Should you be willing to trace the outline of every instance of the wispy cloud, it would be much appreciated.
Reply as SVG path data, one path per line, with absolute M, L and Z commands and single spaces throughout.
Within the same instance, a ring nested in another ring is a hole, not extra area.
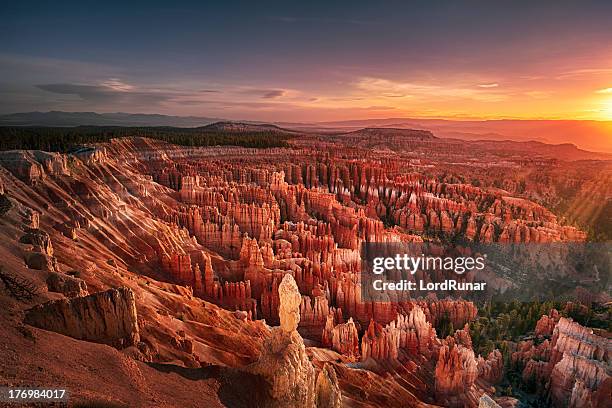
M 383 96 L 394 95 L 400 95 L 423 99 L 435 97 L 472 99 L 480 101 L 493 102 L 501 101 L 508 98 L 505 94 L 498 92 L 493 92 L 487 88 L 496 88 L 494 87 L 486 87 L 479 89 L 459 84 L 430 83 L 410 82 L 402 82 L 382 78 L 366 77 L 362 77 L 357 80 L 356 85 L 357 89 L 364 91 L 371 95 L 379 95 Z
M 395 93 L 387 92 L 389 93 L 385 93 L 381 94 L 385 97 L 390 98 L 401 98 L 410 97 L 410 95 L 408 95 L 401 93 Z
M 113 90 L 118 91 L 123 91 L 125 92 L 133 90 L 134 88 L 133 86 L 124 82 L 117 78 L 111 78 L 101 83 L 103 84 L 102 85 Z
M 285 91 L 283 90 L 273 90 L 266 92 L 262 97 L 262 98 L 267 99 L 272 99 L 284 96 L 285 95 Z
M 608 87 L 608 88 L 601 89 L 596 91 L 596 93 L 601 94 L 612 94 L 612 87 Z
M 612 74 L 612 68 L 606 68 L 584 68 L 572 70 L 567 70 L 569 71 L 562 72 L 555 77 L 557 80 L 570 79 L 585 77 L 593 77 Z
M 51 93 L 67 95 L 75 95 L 88 102 L 103 103 L 123 103 L 137 105 L 158 104 L 162 102 L 170 100 L 172 96 L 166 93 L 146 91 L 138 91 L 132 86 L 117 79 L 110 79 L 97 85 L 85 84 L 63 83 L 39 84 L 34 87 Z
M 495 88 L 499 87 L 499 84 L 497 83 L 487 83 L 483 84 L 478 84 L 477 86 L 480 88 Z
M 288 91 L 283 89 L 269 89 L 253 88 L 249 87 L 245 88 L 232 89 L 231 86 L 228 91 L 231 92 L 235 92 L 239 94 L 256 96 L 265 99 L 273 99 L 281 97 L 286 96 Z
M 374 106 L 370 106 L 363 108 L 363 109 L 375 111 L 384 111 L 396 109 L 396 107 L 390 106 L 386 106 L 372 105 Z

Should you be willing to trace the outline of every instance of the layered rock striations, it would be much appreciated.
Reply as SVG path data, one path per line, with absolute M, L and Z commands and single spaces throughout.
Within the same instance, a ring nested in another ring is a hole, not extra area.
M 553 337 L 536 346 L 531 342 L 524 342 L 519 345 L 519 350 L 512 355 L 513 361 L 523 367 L 523 377 L 525 381 L 535 383 L 540 393 L 547 394 L 555 407 L 597 407 L 601 392 L 609 395 L 612 391 L 611 369 L 612 343 L 611 339 L 595 335 L 593 330 L 582 326 L 571 319 L 559 317 L 557 312 L 553 310 L 549 316 L 544 315 L 538 323 L 536 331 L 545 334 L 550 333 Z M 548 330 L 551 316 L 558 320 L 552 331 Z
M 457 345 L 453 341 L 448 344 L 444 344 L 439 351 L 435 371 L 435 387 L 436 397 L 438 401 L 443 402 L 445 406 L 457 406 L 474 405 L 473 401 L 464 400 L 469 397 L 469 393 L 478 377 L 478 364 L 472 350 L 461 345 Z
M 26 312 L 25 322 L 33 326 L 63 334 L 78 339 L 107 344 L 120 348 L 136 345 L 140 341 L 138 322 L 134 294 L 129 288 L 119 288 L 71 299 L 53 301 L 36 306 Z
M 27 317 L 35 325 L 79 338 L 121 346 L 134 344 L 139 334 L 129 292 L 98 292 L 126 282 L 144 292 L 141 325 L 146 358 L 198 365 L 195 354 L 205 355 L 209 360 L 239 366 L 263 351 L 255 370 L 270 383 L 272 400 L 323 406 L 339 405 L 338 381 L 346 392 L 356 393 L 337 373 L 358 378 L 375 375 L 339 370 L 335 364 L 313 366 L 305 352 L 302 336 L 340 359 L 380 370 L 389 388 L 411 400 L 433 395 L 427 402 L 476 407 L 481 385 L 495 385 L 503 373 L 503 360 L 497 350 L 486 356 L 474 356 L 468 326 L 478 315 L 473 302 L 447 299 L 397 299 L 390 295 L 385 302 L 366 301 L 361 286 L 361 247 L 364 242 L 414 242 L 455 240 L 507 243 L 584 241 L 585 233 L 561 223 L 547 208 L 502 190 L 476 186 L 450 173 L 435 158 L 444 157 L 437 139 L 396 137 L 388 143 L 395 148 L 365 149 L 348 141 L 365 139 L 359 134 L 351 136 L 296 140 L 293 148 L 255 149 L 232 147 L 179 147 L 144 138 L 125 138 L 64 154 L 29 151 L 0 153 L 0 192 L 18 208 L 19 221 L 10 236 L 17 236 L 20 260 L 38 280 L 45 281 L 52 295 L 74 298 L 34 308 Z M 545 378 L 556 401 L 571 403 L 581 398 L 595 398 L 593 392 L 607 378 L 596 368 L 608 358 L 599 343 L 552 313 L 537 323 L 536 336 L 550 338 L 539 345 L 525 343 L 518 346 L 516 361 L 524 362 L 526 372 Z M 213 332 L 232 346 L 191 340 L 215 327 L 213 319 L 197 323 L 198 313 L 184 309 L 184 303 L 210 306 L 210 302 L 232 311 L 226 333 Z M 241 348 L 227 339 L 240 336 L 240 330 L 262 336 L 245 347 L 245 353 L 227 350 Z M 438 339 L 435 328 L 447 323 L 458 329 L 449 339 Z M 425 147 L 429 157 L 414 158 L 406 146 Z M 279 325 L 268 338 L 263 319 L 269 324 Z M 81 278 L 62 273 L 76 270 Z M 386 378 L 388 367 L 398 371 Z M 89 316 L 79 329 L 82 316 Z M 202 352 L 218 346 L 214 353 Z
M 593 330 L 586 328 L 571 320 L 562 317 L 555 327 L 551 344 L 552 348 L 550 362 L 552 369 L 550 376 L 550 392 L 553 403 L 557 406 L 594 406 L 594 394 L 605 382 L 610 388 L 610 373 L 612 369 L 612 341 L 607 338 L 600 337 L 594 334 Z

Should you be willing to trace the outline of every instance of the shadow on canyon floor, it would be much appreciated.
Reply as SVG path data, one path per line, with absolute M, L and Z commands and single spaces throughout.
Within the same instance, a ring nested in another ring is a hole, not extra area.
M 260 376 L 231 368 L 214 365 L 198 368 L 187 368 L 171 364 L 153 363 L 148 363 L 149 366 L 163 373 L 175 373 L 187 379 L 195 381 L 206 379 L 216 379 L 219 383 L 219 388 L 217 392 L 220 401 L 228 407 L 232 408 L 263 407 L 269 407 L 271 402 L 267 391 L 269 386 L 265 380 Z

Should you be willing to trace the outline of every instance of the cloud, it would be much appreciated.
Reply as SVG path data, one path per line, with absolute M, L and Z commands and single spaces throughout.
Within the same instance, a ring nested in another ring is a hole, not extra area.
M 248 95 L 258 96 L 265 99 L 273 99 L 281 97 L 286 95 L 288 91 L 281 89 L 271 89 L 249 88 L 241 89 L 237 90 L 237 93 Z
M 612 94 L 612 87 L 607 88 L 601 89 L 596 91 L 596 93 L 601 94 Z
M 209 105 L 222 104 L 226 102 L 220 101 L 200 100 L 196 99 L 178 99 L 170 101 L 179 105 L 191 106 L 204 105 Z
M 424 100 L 428 100 L 434 98 L 455 98 L 468 99 L 486 102 L 498 102 L 507 99 L 507 95 L 487 89 L 476 89 L 472 86 L 467 86 L 460 84 L 431 83 L 403 82 L 386 79 L 385 78 L 363 77 L 358 79 L 355 85 L 359 89 L 366 92 L 371 95 L 380 95 L 384 96 L 393 95 L 404 95 Z
M 272 90 L 267 92 L 261 97 L 267 99 L 271 99 L 281 97 L 285 95 L 285 91 L 283 90 Z
M 110 78 L 109 80 L 102 82 L 102 85 L 113 90 L 118 91 L 129 91 L 134 89 L 134 87 L 116 78 Z
M 481 84 L 477 85 L 478 87 L 483 88 L 495 88 L 499 86 L 499 84 L 497 83 L 484 83 L 486 84 Z
M 37 88 L 51 93 L 67 95 L 76 95 L 85 101 L 100 104 L 107 103 L 126 104 L 142 106 L 143 105 L 155 105 L 172 99 L 173 95 L 161 92 L 143 91 L 136 91 L 134 87 L 124 83 L 116 79 L 110 79 L 98 85 L 63 83 L 41 84 L 34 86 Z
M 556 76 L 555 79 L 560 80 L 567 79 L 571 79 L 583 77 L 606 76 L 612 74 L 612 68 L 584 68 L 580 69 L 577 69 L 563 72 Z
M 376 105 L 372 106 L 369 106 L 362 109 L 369 110 L 378 110 L 376 111 L 383 110 L 391 110 L 396 109 L 395 107 L 391 106 L 383 106 Z
M 116 92 L 110 88 L 105 86 L 72 84 L 66 83 L 59 83 L 57 84 L 44 84 L 36 85 L 37 88 L 49 92 L 59 94 L 74 95 L 78 95 L 81 99 L 91 101 L 102 101 L 114 98 Z

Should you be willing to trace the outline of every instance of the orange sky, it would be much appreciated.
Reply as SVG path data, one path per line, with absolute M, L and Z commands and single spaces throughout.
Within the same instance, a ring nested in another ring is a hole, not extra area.
M 0 113 L 49 110 L 152 113 L 243 120 L 306 122 L 395 117 L 575 119 L 612 120 L 612 1 L 587 0 L 582 2 L 524 2 L 508 5 L 497 2 L 477 2 L 469 7 L 459 2 L 388 2 L 354 1 L 350 4 L 314 1 L 308 2 L 284 2 L 268 6 L 246 1 L 234 6 L 220 2 L 198 2 L 180 5 L 135 4 L 106 2 L 97 4 L 95 10 L 81 2 L 44 3 L 35 8 L 15 3 L 7 6 L 0 32 Z

